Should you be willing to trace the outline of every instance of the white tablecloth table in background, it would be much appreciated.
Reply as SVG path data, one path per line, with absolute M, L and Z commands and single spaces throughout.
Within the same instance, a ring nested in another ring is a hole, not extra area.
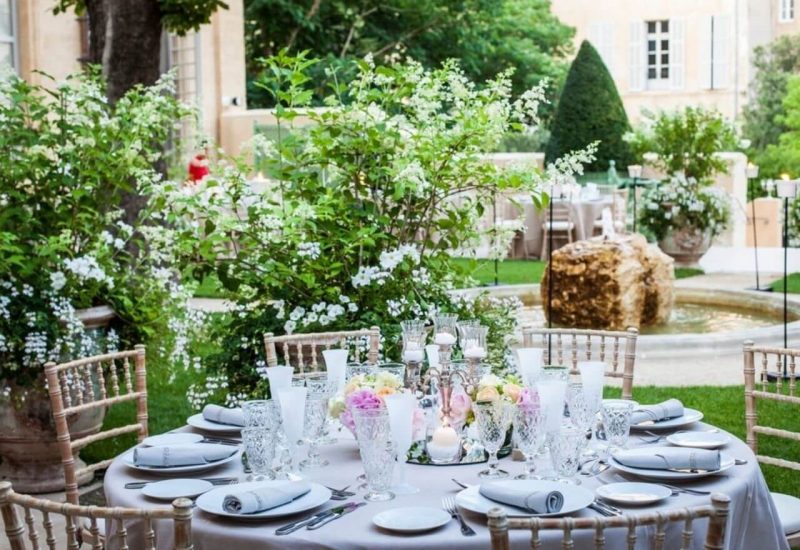
M 453 466 L 447 467 L 408 465 L 408 480 L 421 489 L 419 494 L 399 496 L 389 502 L 371 503 L 315 531 L 301 529 L 288 536 L 278 537 L 273 534 L 276 528 L 305 515 L 286 517 L 271 521 L 231 521 L 195 509 L 192 526 L 195 550 L 299 549 L 376 550 L 388 549 L 441 550 L 456 548 L 460 550 L 488 550 L 490 545 L 484 517 L 467 512 L 463 516 L 477 532 L 477 536 L 463 537 L 455 520 L 435 531 L 415 536 L 395 534 L 383 531 L 372 524 L 371 517 L 384 510 L 406 506 L 428 506 L 440 508 L 442 496 L 455 496 L 460 489 L 452 482 L 451 477 L 469 484 L 478 483 L 477 473 L 486 465 Z M 734 467 L 721 475 L 687 483 L 686 487 L 724 493 L 732 498 L 727 533 L 728 547 L 733 550 L 788 549 L 767 486 L 752 452 L 741 440 L 732 436 L 732 441 L 724 450 L 735 458 L 747 460 L 747 464 Z M 356 478 L 362 471 L 356 443 L 347 434 L 336 443 L 322 448 L 323 454 L 332 465 L 323 469 L 312 480 L 336 488 L 358 486 Z M 105 492 L 109 506 L 146 507 L 165 506 L 143 496 L 140 490 L 125 489 L 124 484 L 131 481 L 166 479 L 143 474 L 128 467 L 118 459 L 110 467 L 105 478 Z M 709 497 L 680 494 L 657 505 L 638 508 L 626 508 L 626 512 L 642 512 L 709 503 Z M 246 478 L 239 460 L 195 477 L 238 476 L 242 481 Z M 169 522 L 160 521 L 156 525 L 158 548 L 171 548 L 172 532 Z M 621 481 L 612 468 L 595 478 L 581 477 L 583 487 L 593 490 L 604 481 Z M 625 529 L 607 531 L 607 548 L 624 548 Z M 667 532 L 665 548 L 678 548 L 682 526 L 673 525 Z M 529 532 L 513 531 L 512 549 L 529 549 Z M 638 548 L 649 549 L 655 528 L 640 528 Z M 575 532 L 576 548 L 591 547 L 592 531 Z M 695 548 L 702 548 L 706 521 L 696 521 L 695 526 Z M 500 464 L 515 475 L 522 469 L 521 463 L 505 459 Z M 586 509 L 578 514 L 582 516 L 597 516 L 596 512 Z M 631 437 L 631 447 L 643 443 L 637 437 Z M 350 501 L 361 501 L 364 493 L 360 493 Z M 552 540 L 545 548 L 560 548 Z M 129 538 L 138 535 L 129 527 Z M 707 425 L 699 424 L 696 429 L 708 429 Z M 131 548 L 137 548 L 137 540 L 132 540 Z M 342 503 L 331 501 L 330 506 Z
M 597 200 L 589 200 L 577 199 L 570 202 L 571 218 L 575 226 L 573 240 L 584 240 L 592 237 L 595 220 L 601 217 L 603 209 L 612 207 L 612 200 L 608 196 Z M 525 247 L 530 255 L 538 257 L 542 249 L 543 225 L 548 215 L 548 209 L 539 210 L 528 200 L 524 205 L 525 216 L 524 221 L 525 226 L 524 245 L 520 242 L 516 245 L 512 255 L 516 257 L 524 257 Z

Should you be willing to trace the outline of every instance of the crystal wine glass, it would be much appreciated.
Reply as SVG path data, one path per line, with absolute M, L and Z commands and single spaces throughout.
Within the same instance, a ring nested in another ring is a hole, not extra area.
M 633 409 L 633 404 L 621 401 L 613 401 L 602 404 L 602 419 L 607 440 L 609 447 L 608 451 L 611 452 L 617 449 L 624 448 L 627 443 L 630 431 L 631 417 Z
M 275 443 L 275 426 L 270 427 L 260 426 L 254 426 L 250 427 L 244 427 L 241 432 L 243 445 L 249 467 L 252 473 L 247 480 L 254 481 L 270 480 L 276 478 L 275 473 L 272 468 L 276 450 Z
M 588 396 L 582 383 L 572 383 L 567 386 L 566 398 L 570 421 L 573 425 L 585 434 L 584 443 L 582 448 L 582 452 L 586 450 L 589 440 L 591 428 L 596 419 L 596 410 L 593 404 L 590 400 L 595 396 Z
M 556 480 L 567 483 L 580 484 L 579 480 L 575 478 L 580 466 L 580 456 L 585 440 L 585 432 L 571 424 L 564 423 L 557 435 L 552 439 L 551 446 L 551 456 L 553 469 L 558 477 Z
M 523 454 L 525 458 L 524 471 L 515 479 L 536 479 L 535 472 L 535 458 L 544 444 L 546 428 L 546 410 L 539 405 L 538 398 L 535 402 L 519 403 L 514 407 L 513 426 L 514 439 L 517 447 Z
M 490 479 L 498 479 L 507 477 L 509 473 L 498 468 L 498 461 L 497 454 L 504 442 L 511 422 L 513 406 L 500 400 L 496 401 L 474 403 L 473 408 L 481 442 L 489 454 L 488 469 L 480 472 L 479 477 Z
M 391 482 L 394 460 L 394 446 L 392 440 L 388 411 L 384 408 L 377 409 L 355 409 L 353 413 L 360 454 L 367 481 L 367 493 L 364 498 L 368 501 L 385 501 L 393 499 L 395 495 L 389 490 Z
M 305 420 L 304 431 L 305 439 L 308 443 L 308 457 L 299 464 L 302 470 L 326 466 L 330 463 L 320 455 L 319 446 L 323 433 L 328 414 L 328 405 L 331 393 L 324 392 L 309 392 L 307 396 L 305 407 Z

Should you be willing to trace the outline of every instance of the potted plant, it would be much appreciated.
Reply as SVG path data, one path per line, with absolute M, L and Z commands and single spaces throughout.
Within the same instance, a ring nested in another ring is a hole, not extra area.
M 32 85 L 14 76 L 0 78 L 0 150 L 0 335 L 0 459 L 0 474 L 22 492 L 49 492 L 63 488 L 63 476 L 49 401 L 43 377 L 43 365 L 49 361 L 60 362 L 146 341 L 148 333 L 164 331 L 171 311 L 180 295 L 170 269 L 174 254 L 168 228 L 153 224 L 158 205 L 139 200 L 137 209 L 121 210 L 122 201 L 137 199 L 148 186 L 158 185 L 159 175 L 151 166 L 163 156 L 161 146 L 171 134 L 176 119 L 188 113 L 170 94 L 169 79 L 151 88 L 136 88 L 112 106 L 107 102 L 100 77 L 89 72 L 48 87 Z M 103 421 L 102 411 L 75 415 L 68 420 L 76 438 L 98 431 Z
M 726 227 L 730 217 L 727 195 L 721 190 L 712 188 L 714 175 L 726 170 L 726 164 L 716 153 L 739 149 L 735 129 L 720 113 L 699 107 L 688 107 L 683 110 L 670 113 L 646 114 L 644 124 L 627 137 L 635 154 L 643 162 L 647 153 L 655 154 L 655 159 L 647 158 L 654 166 L 669 177 L 651 190 L 637 213 L 643 231 L 656 238 L 661 249 L 676 260 L 676 265 L 688 266 L 696 264 L 709 247 L 713 238 Z

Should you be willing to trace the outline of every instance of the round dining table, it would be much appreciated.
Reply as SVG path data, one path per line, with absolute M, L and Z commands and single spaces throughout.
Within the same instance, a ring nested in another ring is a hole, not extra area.
M 314 511 L 267 521 L 225 519 L 195 508 L 192 523 L 194 547 L 199 550 L 294 549 L 380 550 L 385 549 L 441 550 L 455 548 L 489 550 L 491 545 L 485 516 L 462 510 L 462 516 L 476 532 L 476 536 L 463 536 L 456 520 L 432 531 L 414 535 L 385 531 L 373 524 L 372 517 L 385 510 L 410 506 L 441 508 L 443 497 L 455 497 L 461 489 L 453 480 L 466 484 L 480 484 L 478 473 L 487 466 L 483 464 L 442 466 L 408 464 L 407 480 L 421 490 L 414 495 L 399 495 L 387 502 L 371 502 L 316 530 L 301 529 L 289 535 L 275 536 L 275 529 Z M 673 482 L 681 487 L 726 494 L 731 500 L 726 534 L 727 548 L 735 550 L 769 549 L 778 550 L 788 549 L 774 504 L 754 455 L 744 442 L 731 435 L 731 440 L 722 450 L 741 462 L 725 472 L 689 482 Z M 330 465 L 308 473 L 309 480 L 338 489 L 348 486 L 356 492 L 360 482 L 355 479 L 363 473 L 356 441 L 347 433 L 340 433 L 337 442 L 322 447 L 322 455 L 330 461 Z M 150 500 L 138 489 L 125 489 L 127 482 L 166 479 L 133 469 L 118 458 L 110 465 L 105 478 L 105 493 L 108 505 L 139 508 L 168 507 L 169 503 Z M 627 515 L 710 503 L 710 497 L 679 493 L 655 505 L 632 507 L 619 506 Z M 596 476 L 577 476 L 582 486 L 592 491 L 602 484 L 624 481 L 643 481 L 629 476 L 624 477 L 612 467 Z M 203 472 L 193 477 L 235 477 L 245 482 L 247 476 L 239 458 L 212 470 Z M 172 524 L 161 519 L 154 526 L 158 548 L 172 548 Z M 626 548 L 626 529 L 613 529 L 606 532 L 606 549 Z M 665 548 L 679 548 L 683 525 L 671 524 L 666 531 Z M 639 527 L 637 548 L 651 549 L 655 527 Z M 517 549 L 530 548 L 528 531 L 511 531 L 511 547 Z M 694 524 L 694 548 L 703 548 L 707 520 L 696 520 Z M 575 531 L 576 548 L 592 548 L 593 531 Z M 501 467 L 515 476 L 521 472 L 523 463 L 506 458 L 501 461 Z M 662 445 L 666 443 L 648 443 L 652 436 L 639 437 L 632 432 L 628 447 Z M 544 548 L 559 548 L 560 530 L 544 534 Z M 141 536 L 133 524 L 127 528 L 130 548 L 138 548 L 136 537 Z M 331 507 L 348 502 L 363 502 L 363 491 L 346 501 L 332 501 L 320 508 Z M 583 517 L 600 517 L 596 511 L 588 508 L 574 514 Z M 697 422 L 691 430 L 709 430 L 711 426 Z M 109 531 L 107 548 L 114 548 L 114 533 Z M 538 467 L 543 471 L 550 469 L 543 460 Z

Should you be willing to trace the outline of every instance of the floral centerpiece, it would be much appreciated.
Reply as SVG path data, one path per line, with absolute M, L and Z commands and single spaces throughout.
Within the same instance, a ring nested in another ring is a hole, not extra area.
M 404 391 L 402 380 L 392 373 L 384 372 L 375 374 L 361 374 L 352 377 L 341 393 L 330 401 L 329 410 L 331 417 L 337 419 L 355 436 L 355 425 L 353 414 L 353 409 L 375 409 L 385 407 L 383 397 Z M 412 437 L 415 441 L 425 438 L 425 416 L 423 410 L 417 406 L 414 411 Z

